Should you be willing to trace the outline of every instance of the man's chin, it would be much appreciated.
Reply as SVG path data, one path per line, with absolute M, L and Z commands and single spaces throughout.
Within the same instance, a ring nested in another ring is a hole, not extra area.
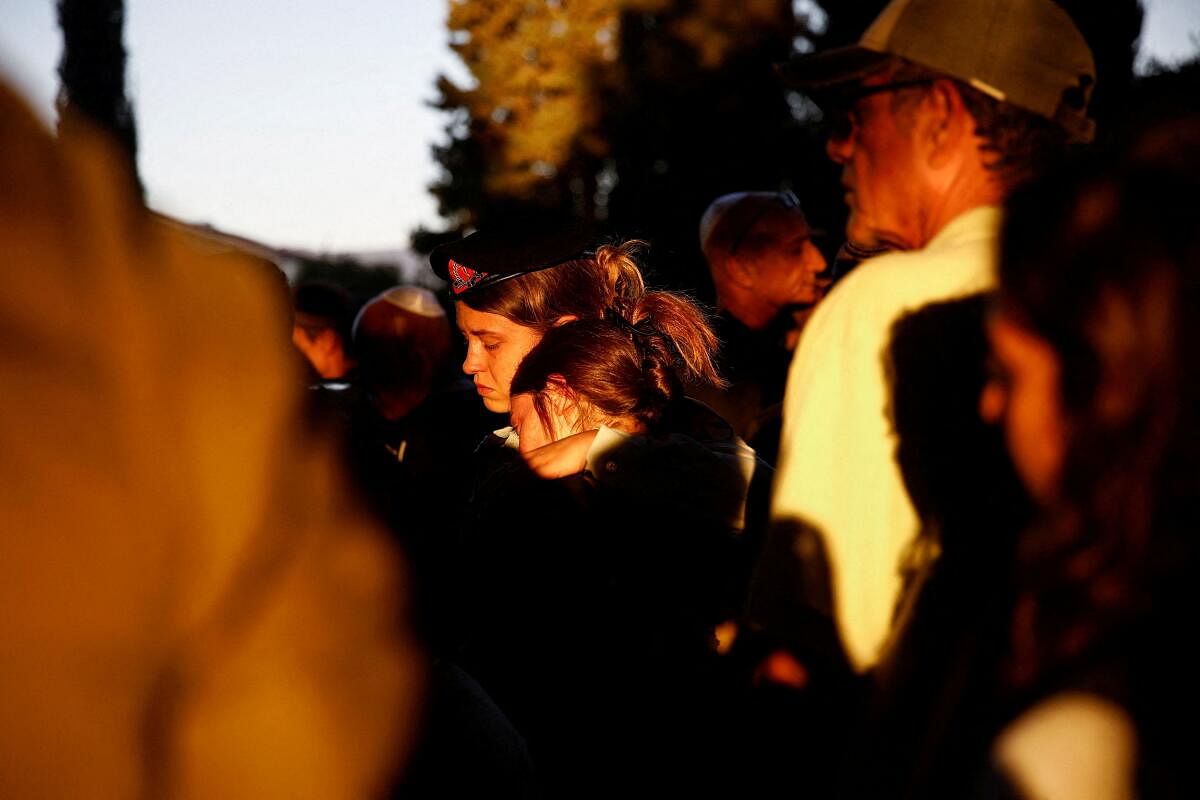
M 845 228 L 846 239 L 859 249 L 870 251 L 885 246 L 877 232 L 863 221 L 857 219 L 853 213 Z

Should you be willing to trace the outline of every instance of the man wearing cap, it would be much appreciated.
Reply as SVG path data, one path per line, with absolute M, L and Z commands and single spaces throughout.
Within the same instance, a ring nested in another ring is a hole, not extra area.
M 796 197 L 791 192 L 755 191 L 726 194 L 711 202 L 700 222 L 700 243 L 714 283 L 719 314 L 715 322 L 722 344 L 720 371 L 729 383 L 728 387 L 699 390 L 695 396 L 716 410 L 771 464 L 779 436 L 779 422 L 788 362 L 803 324 L 827 288 L 825 258 L 812 241 L 812 231 Z
M 860 670 L 875 662 L 888 635 L 900 585 L 898 565 L 918 526 L 896 462 L 883 361 L 893 322 L 904 313 L 934 303 L 991 289 L 1001 204 L 1007 193 L 1071 141 L 1088 141 L 1092 125 L 1085 112 L 1095 73 L 1090 49 L 1066 13 L 1051 0 L 893 0 L 854 46 L 801 58 L 784 68 L 785 79 L 816 97 L 832 124 L 826 152 L 840 166 L 848 209 L 847 238 L 863 246 L 886 245 L 901 251 L 868 260 L 844 279 L 815 312 L 802 337 L 789 374 L 778 475 L 772 501 L 772 522 L 801 524 L 822 533 L 831 572 L 835 614 L 849 657 Z

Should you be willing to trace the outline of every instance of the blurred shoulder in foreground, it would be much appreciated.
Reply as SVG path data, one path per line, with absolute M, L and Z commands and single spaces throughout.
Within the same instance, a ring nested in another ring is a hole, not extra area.
M 288 337 L 286 298 L 276 277 L 240 259 L 203 253 L 183 231 L 153 220 L 136 202 L 115 150 L 85 134 L 57 143 L 10 92 L 0 84 L 0 246 L 5 274 L 0 283 L 0 685 L 1 796 L 358 797 L 382 792 L 409 742 L 420 668 L 404 622 L 399 559 L 345 491 L 329 441 L 302 430 L 300 385 Z

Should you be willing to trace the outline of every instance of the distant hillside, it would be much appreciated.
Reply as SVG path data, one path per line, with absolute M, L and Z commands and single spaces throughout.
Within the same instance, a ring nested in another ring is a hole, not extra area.
M 192 223 L 159 214 L 159 218 L 172 225 L 187 228 L 218 249 L 231 249 L 273 263 L 292 283 L 298 278 L 306 264 L 321 263 L 334 265 L 341 264 L 354 264 L 376 272 L 391 268 L 396 284 L 411 283 L 437 289 L 441 285 L 429 268 L 427 258 L 407 248 L 398 248 L 335 252 L 319 252 L 301 248 L 270 245 L 250 237 L 221 230 L 208 223 Z

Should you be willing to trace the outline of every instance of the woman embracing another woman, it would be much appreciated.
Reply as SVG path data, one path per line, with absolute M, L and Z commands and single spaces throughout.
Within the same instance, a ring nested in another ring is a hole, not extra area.
M 476 234 L 433 253 L 434 270 L 450 280 L 468 353 L 464 365 L 489 410 L 508 413 L 513 427 L 499 431 L 481 446 L 479 475 L 466 526 L 469 608 L 463 660 L 526 736 L 536 765 L 551 794 L 598 795 L 629 787 L 632 774 L 678 787 L 683 773 L 713 741 L 714 626 L 736 606 L 750 550 L 743 535 L 748 487 L 759 462 L 719 415 L 686 397 L 688 385 L 721 384 L 712 360 L 718 343 L 703 311 L 683 295 L 646 290 L 635 256 L 637 241 L 586 250 L 587 240 L 569 234 L 553 239 Z

